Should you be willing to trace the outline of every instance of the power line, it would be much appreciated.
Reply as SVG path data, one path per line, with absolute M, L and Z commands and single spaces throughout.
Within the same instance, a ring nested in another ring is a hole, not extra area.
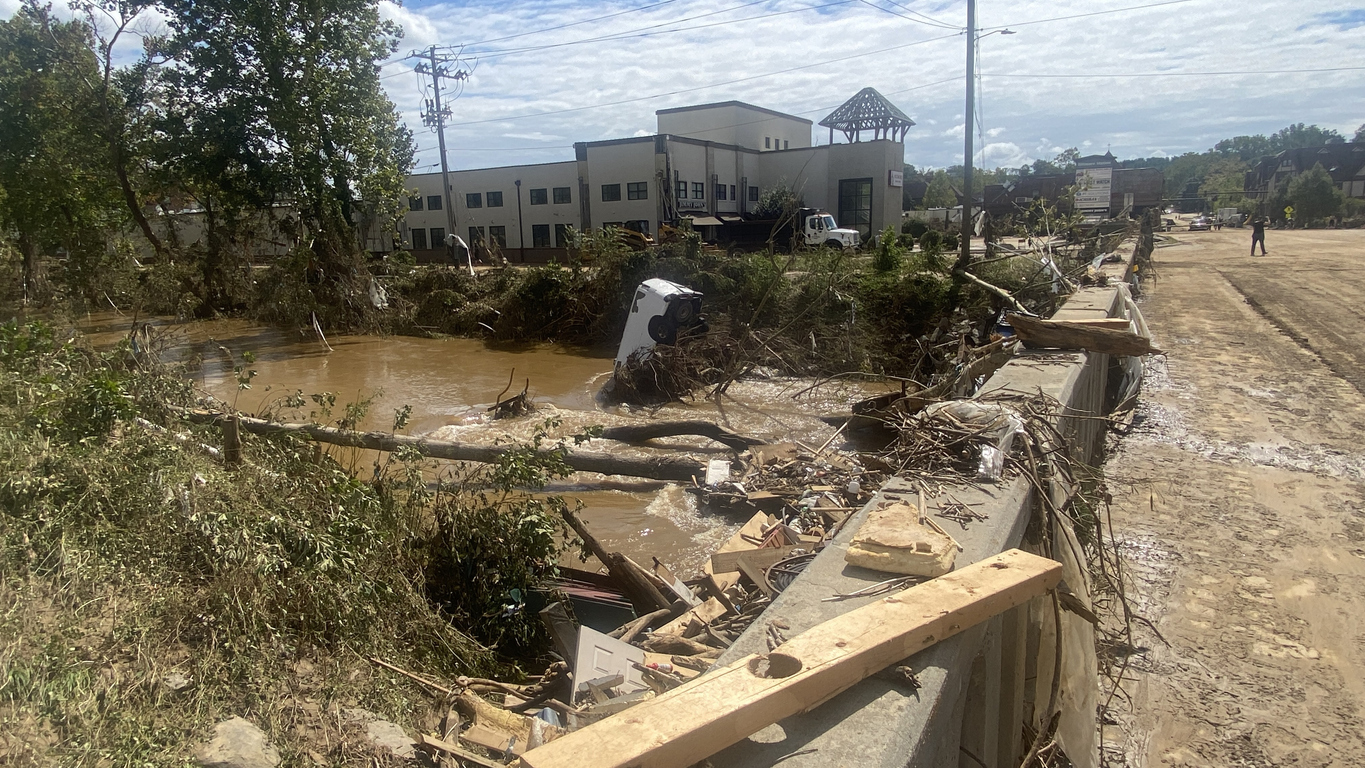
M 608 19 L 627 14 L 642 11 L 676 2 L 676 0 L 662 0 L 662 1 L 601 16 L 568 23 L 552 27 L 544 28 L 497 38 L 485 39 L 468 45 L 475 46 L 493 42 L 498 42 L 551 31 L 556 31 L 570 27 Z
M 1166 1 L 1106 10 L 1029 21 L 1017 22 L 994 27 L 984 28 L 980 31 L 987 31 L 1068 20 L 1158 7 L 1194 2 L 1196 0 L 1166 0 Z
M 447 124 L 452 127 L 483 124 L 530 118 L 556 115 L 644 101 L 735 84 L 817 67 L 953 38 L 960 35 L 952 34 L 937 37 L 823 61 L 811 63 L 776 71 L 700 86 L 616 101 L 563 109 Z
M 531 52 L 537 52 L 565 47 L 591 43 L 616 41 L 649 37 L 685 31 L 691 31 L 762 19 L 849 4 L 855 0 L 837 0 L 822 5 L 810 6 L 730 20 L 650 32 L 642 31 L 719 14 L 767 2 L 769 0 L 753 0 L 753 2 L 731 8 L 626 31 L 572 41 L 520 48 L 504 49 L 482 52 L 474 52 L 470 55 L 482 59 L 486 59 Z
M 922 18 L 936 23 L 946 28 L 959 29 L 963 29 L 960 26 L 954 25 L 949 22 L 945 22 L 914 10 L 893 0 L 885 0 L 890 4 Z
M 545 145 L 543 146 L 507 148 L 448 148 L 446 152 L 463 151 L 530 151 L 541 149 L 570 149 L 574 145 Z M 884 96 L 894 96 L 962 80 L 962 75 L 885 93 Z M 706 129 L 706 132 L 746 126 L 771 121 L 771 117 L 720 126 Z M 792 115 L 801 115 L 830 112 L 841 105 L 833 105 L 791 112 Z M 434 147 L 418 148 L 414 151 L 418 153 L 433 151 Z M 434 163 L 418 167 L 434 167 Z M 685 137 L 691 134 L 677 134 Z
M 873 3 L 868 0 L 860 0 L 858 1 L 870 7 L 896 17 L 917 23 L 937 28 L 958 30 L 962 28 L 947 24 L 931 19 L 927 21 L 922 19 L 904 15 L 880 6 Z M 891 3 L 898 7 L 908 10 L 896 3 Z

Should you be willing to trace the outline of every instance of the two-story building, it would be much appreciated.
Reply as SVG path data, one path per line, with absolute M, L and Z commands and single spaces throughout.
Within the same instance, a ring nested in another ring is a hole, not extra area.
M 443 194 L 440 173 L 410 175 L 408 185 L 413 191 L 400 233 L 404 244 L 421 260 L 442 260 L 449 221 L 445 206 L 453 204 L 456 233 L 472 246 L 494 242 L 512 262 L 542 262 L 565 257 L 569 230 L 621 226 L 654 235 L 662 224 L 687 216 L 704 232 L 751 213 L 764 190 L 779 185 L 790 187 L 806 205 L 831 211 L 841 225 L 857 229 L 866 237 L 900 220 L 904 142 L 884 137 L 862 142 L 858 132 L 846 132 L 850 143 L 813 146 L 811 120 L 736 101 L 658 110 L 656 135 L 576 143 L 574 160 L 450 172 L 450 193 Z M 879 100 L 898 115 L 904 128 L 914 124 L 874 91 L 866 89 L 854 98 Z
M 1321 164 L 1331 177 L 1333 182 L 1347 197 L 1365 199 L 1365 142 L 1351 142 L 1286 150 L 1272 156 L 1263 157 L 1245 175 L 1244 194 L 1265 205 L 1288 185 L 1295 177 Z

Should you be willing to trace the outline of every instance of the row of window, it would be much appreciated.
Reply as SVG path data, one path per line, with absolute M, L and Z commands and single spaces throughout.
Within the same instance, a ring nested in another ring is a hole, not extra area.
M 472 247 L 478 247 L 490 242 L 495 243 L 501 248 L 507 248 L 507 235 L 505 226 L 470 226 L 468 244 Z M 429 230 L 421 228 L 410 229 L 411 248 L 415 250 L 423 250 L 443 247 L 445 238 L 445 228 L 434 227 Z M 531 229 L 532 248 L 552 248 L 551 231 L 551 224 L 532 224 Z M 570 245 L 569 229 L 571 225 L 565 224 L 553 224 L 553 247 L 566 248 Z M 646 234 L 650 233 L 650 222 L 646 220 L 633 220 L 626 222 L 605 222 L 603 227 L 614 227 L 631 229 Z
M 717 201 L 739 200 L 736 184 L 727 185 L 722 183 L 716 183 L 715 188 L 716 197 Z M 690 182 L 691 199 L 705 199 L 705 184 L 701 182 Z M 677 180 L 676 185 L 676 197 L 680 200 L 688 199 L 689 181 Z M 752 202 L 759 202 L 759 186 L 749 186 L 747 190 L 748 200 Z
M 648 187 L 647 182 L 630 182 L 626 184 L 627 200 L 648 200 Z M 613 202 L 621 200 L 621 184 L 601 184 L 601 198 L 603 202 Z
M 780 140 L 774 137 L 766 137 L 765 135 L 764 140 L 765 149 L 789 149 L 789 140 Z

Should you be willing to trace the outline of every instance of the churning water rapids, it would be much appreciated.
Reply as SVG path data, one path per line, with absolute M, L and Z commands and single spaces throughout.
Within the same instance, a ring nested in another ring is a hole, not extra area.
M 650 420 L 710 419 L 742 434 L 773 442 L 797 440 L 818 447 L 836 431 L 819 417 L 848 413 L 850 402 L 877 391 L 861 383 L 832 384 L 795 396 L 812 386 L 812 380 L 783 378 L 738 382 L 717 403 L 701 400 L 646 410 L 597 401 L 597 393 L 612 371 L 613 349 L 586 349 L 554 344 L 493 345 L 476 339 L 361 336 L 328 337 L 330 352 L 315 335 L 259 326 L 238 319 L 181 323 L 154 320 L 159 332 L 169 335 L 168 359 L 188 361 L 197 387 L 247 413 L 258 413 L 272 402 L 300 390 L 305 397 L 326 391 L 337 395 L 333 418 L 341 416 L 344 403 L 372 399 L 363 429 L 389 430 L 395 410 L 408 404 L 413 412 L 405 433 L 467 443 L 529 439 L 546 417 L 557 416 L 563 424 L 552 435 L 571 435 L 590 425 L 608 426 Z M 735 517 L 698 510 L 694 497 L 677 485 L 640 479 L 578 474 L 549 490 L 583 501 L 583 518 L 608 549 L 615 549 L 646 565 L 656 556 L 679 572 L 690 574 L 744 522 Z M 638 447 L 596 439 L 585 449 L 624 455 L 683 450 L 701 460 L 729 455 L 725 447 L 698 437 L 657 440 L 657 447 Z M 490 421 L 486 411 L 513 378 L 511 396 L 527 385 L 540 412 L 525 418 Z M 79 325 L 97 346 L 110 346 L 127 334 L 132 319 L 108 314 L 92 316 Z M 376 455 L 330 446 L 329 451 L 358 474 L 369 475 Z M 232 359 L 240 363 L 243 351 L 254 354 L 251 389 L 238 392 Z

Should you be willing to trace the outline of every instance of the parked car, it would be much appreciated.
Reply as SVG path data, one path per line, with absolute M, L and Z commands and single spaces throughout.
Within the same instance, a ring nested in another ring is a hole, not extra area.
M 1189 225 L 1189 231 L 1209 231 L 1212 227 L 1212 219 L 1205 215 L 1200 215 L 1191 221 Z

